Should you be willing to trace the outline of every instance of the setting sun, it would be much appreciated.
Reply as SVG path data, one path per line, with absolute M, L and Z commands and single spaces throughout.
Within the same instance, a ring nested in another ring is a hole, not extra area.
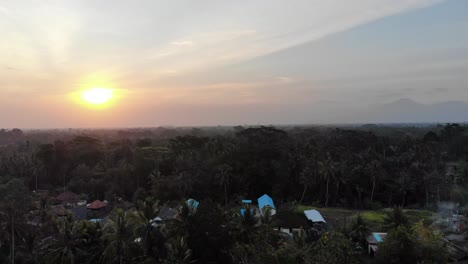
M 113 89 L 105 88 L 91 88 L 91 89 L 83 91 L 81 95 L 82 98 L 86 103 L 94 105 L 104 105 L 112 100 L 114 93 Z

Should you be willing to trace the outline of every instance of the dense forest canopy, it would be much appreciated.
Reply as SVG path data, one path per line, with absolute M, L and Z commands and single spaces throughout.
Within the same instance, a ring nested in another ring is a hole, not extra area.
M 462 186 L 468 151 L 468 131 L 464 125 L 449 124 L 444 126 L 418 128 L 365 126 L 353 128 L 311 127 L 255 127 L 172 129 L 85 130 L 23 131 L 17 129 L 0 131 L 1 149 L 0 175 L 6 179 L 13 178 L 22 179 L 31 190 L 40 189 L 52 190 L 63 188 L 88 195 L 90 199 L 110 199 L 117 196 L 131 201 L 136 190 L 140 189 L 162 201 L 181 199 L 191 197 L 224 202 L 226 195 L 230 197 L 257 197 L 264 193 L 270 193 L 280 202 L 301 201 L 306 203 L 358 208 L 377 206 L 401 206 L 424 207 L 432 206 L 438 201 L 453 200 L 464 202 L 465 195 L 458 187 Z

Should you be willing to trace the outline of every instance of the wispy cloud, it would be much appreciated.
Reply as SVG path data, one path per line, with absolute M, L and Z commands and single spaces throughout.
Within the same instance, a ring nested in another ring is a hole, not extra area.
M 347 1 L 335 0 L 323 1 L 299 0 L 293 5 L 281 0 L 265 0 L 242 2 L 223 3 L 213 0 L 208 0 L 202 4 L 188 9 L 181 8 L 183 2 L 175 1 L 168 4 L 167 10 L 161 9 L 157 1 L 142 1 L 138 6 L 124 1 L 112 1 L 113 8 L 109 11 L 107 2 L 97 3 L 83 2 L 76 4 L 65 2 L 49 6 L 46 2 L 40 2 L 33 8 L 20 1 L 8 3 L 18 11 L 21 22 L 9 28 L 3 33 L 5 41 L 20 54 L 28 53 L 28 63 L 35 57 L 37 67 L 34 70 L 55 69 L 65 69 L 61 64 L 66 62 L 68 70 L 78 71 L 93 70 L 93 65 L 108 64 L 122 68 L 140 67 L 151 72 L 162 70 L 168 66 L 180 72 L 196 70 L 235 63 L 274 52 L 307 42 L 387 16 L 437 3 L 440 0 L 365 0 Z M 167 11 L 175 9 L 184 14 L 184 20 L 176 19 L 166 15 Z M 9 12 L 10 6 L 0 6 L 0 12 Z M 25 45 L 25 38 L 34 43 L 33 47 Z M 0 46 L 0 53 L 12 53 Z M 7 58 L 16 61 L 21 65 L 21 58 Z M 169 27 L 158 27 L 156 30 L 154 25 L 172 25 Z
M 0 13 L 2 13 L 6 15 L 7 15 L 11 12 L 10 11 L 9 9 L 5 7 L 0 5 Z
M 190 46 L 194 45 L 194 42 L 186 40 L 182 40 L 180 41 L 175 41 L 171 42 L 172 45 L 179 46 Z

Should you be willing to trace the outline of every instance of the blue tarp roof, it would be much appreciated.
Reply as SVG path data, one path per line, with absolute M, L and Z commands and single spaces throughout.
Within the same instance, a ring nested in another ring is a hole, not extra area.
M 373 232 L 366 238 L 366 241 L 371 245 L 378 245 L 376 244 L 380 243 L 384 242 L 387 236 L 387 233 Z
M 252 200 L 242 200 L 242 203 L 251 204 L 252 202 Z
M 192 199 L 187 200 L 187 205 L 192 208 L 194 209 L 198 208 L 199 204 L 199 202 L 194 199 L 190 198 Z
M 383 242 L 383 240 L 379 234 L 375 233 L 373 233 L 374 238 L 378 241 L 376 242 Z
M 243 217 L 245 215 L 246 209 L 240 209 L 240 213 Z
M 266 194 L 265 194 L 259 198 L 258 199 L 258 204 L 260 209 L 262 209 L 267 206 L 271 207 L 271 208 L 275 209 L 275 206 L 273 201 L 271 197 Z

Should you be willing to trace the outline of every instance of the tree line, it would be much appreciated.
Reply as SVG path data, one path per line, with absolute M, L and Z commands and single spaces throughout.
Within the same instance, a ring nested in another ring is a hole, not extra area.
M 209 198 L 224 204 L 237 203 L 241 197 L 256 198 L 265 193 L 270 194 L 277 202 L 284 203 L 295 201 L 308 204 L 357 208 L 371 208 L 400 206 L 434 208 L 440 200 L 464 203 L 466 194 L 464 188 L 467 169 L 468 138 L 466 127 L 456 124 L 449 124 L 443 127 L 435 127 L 423 134 L 408 134 L 381 135 L 369 130 L 299 128 L 281 129 L 270 127 L 236 128 L 227 132 L 206 136 L 194 132 L 170 138 L 146 137 L 130 139 L 124 137 L 96 138 L 89 134 L 78 135 L 66 140 L 56 140 L 49 143 L 17 141 L 16 145 L 0 153 L 0 175 L 5 179 L 21 178 L 30 190 L 38 189 L 57 190 L 62 188 L 87 195 L 89 199 L 104 199 L 111 200 L 118 197 L 128 200 L 150 194 L 162 201 L 179 200 L 188 198 L 205 199 Z

